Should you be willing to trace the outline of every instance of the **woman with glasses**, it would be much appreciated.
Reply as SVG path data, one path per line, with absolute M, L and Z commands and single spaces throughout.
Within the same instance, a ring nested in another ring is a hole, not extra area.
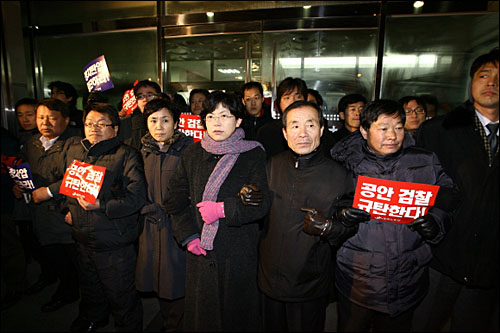
M 178 130 L 180 111 L 174 103 L 160 97 L 147 103 L 144 109 L 144 115 L 147 122 L 148 132 L 142 139 L 142 154 L 147 184 L 148 202 L 141 211 L 144 217 L 144 227 L 139 239 L 138 259 L 136 271 L 136 283 L 138 291 L 147 292 L 155 292 L 157 296 L 163 321 L 162 331 L 170 332 L 182 330 L 182 323 L 184 307 L 184 286 L 186 271 L 186 251 L 176 241 L 173 234 L 170 219 L 164 208 L 163 204 L 169 195 L 167 185 L 179 162 L 182 151 L 192 143 L 193 139 L 185 135 Z
M 96 202 L 92 203 L 82 198 L 67 197 L 68 212 L 65 218 L 66 223 L 72 225 L 72 234 L 77 244 L 81 294 L 84 313 L 72 323 L 71 331 L 90 331 L 108 324 L 109 313 L 113 314 L 116 331 L 142 332 L 142 319 L 143 313 L 142 304 L 135 286 L 136 252 L 134 244 L 140 232 L 138 221 L 139 211 L 146 202 L 146 193 L 144 173 L 140 156 L 136 150 L 120 142 L 117 136 L 119 125 L 118 111 L 110 104 L 96 102 L 86 106 L 83 119 L 86 138 L 68 148 L 64 168 L 68 167 L 74 160 L 106 168 Z M 49 186 L 54 197 L 61 196 L 59 192 L 62 180 Z
M 177 241 L 187 247 L 186 286 L 184 321 L 184 331 L 260 331 L 259 296 L 256 279 L 257 273 L 257 253 L 259 234 L 259 220 L 267 214 L 270 206 L 270 198 L 265 171 L 265 154 L 259 142 L 244 140 L 244 130 L 239 128 L 244 112 L 241 100 L 235 96 L 218 91 L 209 95 L 200 116 L 207 132 L 202 141 L 189 146 L 182 154 L 180 163 L 170 182 L 166 210 L 172 217 L 172 227 Z
M 406 120 L 404 128 L 405 128 L 405 132 L 409 134 L 414 138 L 416 133 L 418 129 L 421 125 L 426 119 L 427 112 L 425 103 L 420 97 L 412 96 L 405 96 L 398 101 L 402 104 L 406 114 Z

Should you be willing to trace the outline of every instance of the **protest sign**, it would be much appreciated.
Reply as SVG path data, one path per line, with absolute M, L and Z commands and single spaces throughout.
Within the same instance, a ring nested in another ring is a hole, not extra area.
M 125 92 L 122 98 L 122 109 L 125 113 L 127 115 L 131 114 L 137 107 L 138 106 L 137 101 L 134 94 L 134 88 L 125 91 Z M 133 87 L 134 87 L 138 84 L 138 80 L 136 80 L 133 85 Z
M 87 87 L 89 92 L 94 91 L 103 91 L 108 90 L 115 87 L 114 86 L 111 80 L 109 71 L 105 59 L 103 55 L 91 61 L 84 69 L 83 73 Z
M 197 115 L 185 114 L 181 114 L 179 121 L 179 125 L 178 126 L 180 131 L 189 136 L 193 137 L 195 142 L 200 141 L 206 133 L 206 131 L 202 125 L 200 117 Z
M 17 185 L 21 188 L 25 190 L 29 190 L 30 191 L 36 189 L 36 187 L 34 184 L 32 175 L 30 171 L 29 164 L 27 163 L 16 165 L 7 165 L 8 171 L 10 176 Z
M 86 201 L 92 204 L 95 204 L 104 179 L 106 168 L 101 166 L 97 166 L 74 160 L 66 170 L 60 189 L 60 193 L 75 198 L 82 198 Z
M 362 176 L 358 176 L 356 190 L 353 205 L 354 208 L 361 209 L 370 213 L 372 219 L 382 221 L 407 224 L 418 217 L 426 215 L 429 208 L 434 205 L 435 199 L 439 190 L 439 186 L 424 184 L 386 180 Z

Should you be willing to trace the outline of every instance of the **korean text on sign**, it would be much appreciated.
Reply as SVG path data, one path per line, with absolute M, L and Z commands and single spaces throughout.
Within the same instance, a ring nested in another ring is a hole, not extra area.
M 371 215 L 372 219 L 383 221 L 407 224 L 418 217 L 426 215 L 429 208 L 434 205 L 435 199 L 439 190 L 439 186 L 425 184 L 404 182 L 386 180 L 362 176 L 358 178 L 353 207 L 368 211 Z
M 13 181 L 21 188 L 27 190 L 33 190 L 37 187 L 34 185 L 33 178 L 30 171 L 29 164 L 25 163 L 24 164 L 20 164 L 16 166 L 14 165 L 8 167 L 9 174 Z
M 195 142 L 200 141 L 206 133 L 206 131 L 202 125 L 200 117 L 198 115 L 182 114 L 179 120 L 179 130 L 188 136 L 192 136 Z
M 103 182 L 106 168 L 101 166 L 97 166 L 74 160 L 66 170 L 60 189 L 60 193 L 75 198 L 82 198 L 91 204 L 95 204 Z

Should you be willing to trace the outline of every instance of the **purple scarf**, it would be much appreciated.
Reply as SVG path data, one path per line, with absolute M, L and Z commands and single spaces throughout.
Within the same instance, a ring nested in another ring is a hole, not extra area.
M 249 151 L 259 146 L 264 149 L 260 143 L 256 141 L 249 141 L 243 140 L 245 136 L 243 129 L 238 128 L 230 137 L 223 141 L 216 141 L 210 138 L 208 134 L 202 138 L 201 145 L 204 150 L 215 155 L 224 155 L 217 163 L 206 184 L 203 194 L 202 201 L 216 201 L 221 186 L 224 182 L 238 158 L 240 153 Z M 213 250 L 213 242 L 219 226 L 218 220 L 209 225 L 204 223 L 201 238 L 201 247 L 207 250 Z

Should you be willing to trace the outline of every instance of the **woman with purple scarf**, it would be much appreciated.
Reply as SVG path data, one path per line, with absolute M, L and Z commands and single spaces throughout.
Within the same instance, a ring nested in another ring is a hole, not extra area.
M 270 198 L 265 170 L 265 152 L 259 142 L 244 140 L 244 132 L 240 127 L 244 113 L 243 105 L 236 96 L 217 91 L 209 95 L 200 116 L 207 133 L 201 142 L 190 145 L 182 154 L 180 163 L 169 184 L 169 198 L 166 203 L 166 210 L 171 216 L 174 235 L 178 242 L 188 249 L 187 257 L 184 324 L 184 331 L 258 331 L 262 329 L 259 311 L 259 294 L 256 280 L 259 236 L 259 221 L 269 212 Z

